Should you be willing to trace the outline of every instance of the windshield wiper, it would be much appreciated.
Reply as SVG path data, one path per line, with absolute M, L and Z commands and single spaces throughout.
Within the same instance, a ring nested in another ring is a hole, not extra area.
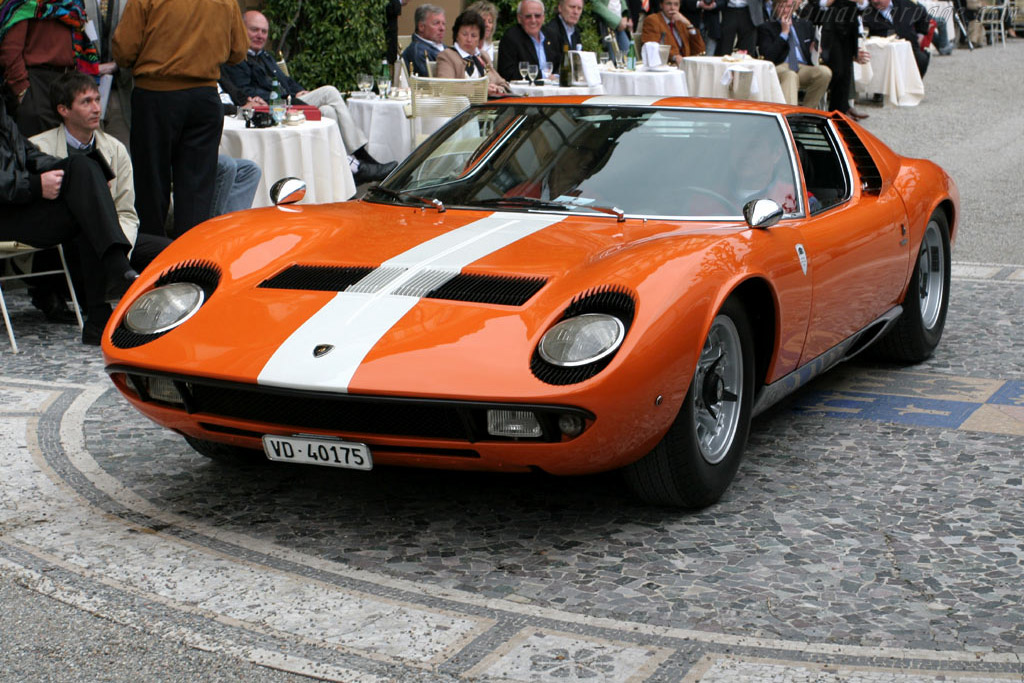
M 413 194 L 407 191 L 398 191 L 379 186 L 371 187 L 369 192 L 378 192 L 392 197 L 401 200 L 408 198 L 416 200 L 427 206 L 437 209 L 439 213 L 445 212 L 446 208 L 439 198 L 428 198 Z
M 473 202 L 473 206 L 512 206 L 553 209 L 588 210 L 599 212 L 615 216 L 619 222 L 625 222 L 625 213 L 617 207 L 612 207 L 547 200 L 523 196 L 508 196 L 477 200 Z

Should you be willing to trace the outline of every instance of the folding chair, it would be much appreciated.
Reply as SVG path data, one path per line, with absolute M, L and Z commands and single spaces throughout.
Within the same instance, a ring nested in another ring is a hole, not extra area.
M 57 244 L 56 248 L 60 257 L 62 268 L 58 269 L 7 275 L 0 276 L 0 283 L 10 280 L 23 280 L 35 277 L 58 274 L 64 274 L 72 301 L 72 307 L 80 329 L 84 328 L 79 306 L 62 246 Z M 7 241 L 0 243 L 0 261 L 9 261 L 19 256 L 26 255 L 45 250 L 47 248 L 38 248 L 17 242 Z M 0 286 L 0 308 L 12 349 L 15 354 L 19 352 L 5 300 L 2 286 Z

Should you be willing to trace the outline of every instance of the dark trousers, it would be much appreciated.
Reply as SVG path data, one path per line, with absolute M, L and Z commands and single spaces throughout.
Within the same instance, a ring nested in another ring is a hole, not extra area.
M 132 96 L 131 148 L 136 196 L 136 208 L 139 215 L 141 232 L 163 236 L 169 206 L 172 181 L 174 196 L 174 221 L 172 237 L 178 236 L 208 217 L 213 196 L 219 143 L 223 125 L 223 108 L 214 86 L 172 91 L 153 91 L 135 87 Z
M 826 29 L 822 35 L 822 62 L 832 70 L 832 76 L 828 90 L 828 109 L 845 113 L 849 110 L 853 73 L 853 62 L 856 55 L 857 38 L 855 34 L 851 35 L 846 32 Z
M 13 117 L 22 135 L 27 138 L 55 127 L 62 122 L 51 103 L 50 93 L 52 85 L 65 71 L 64 69 L 43 67 L 28 67 L 27 72 L 30 85 L 21 102 L 8 111 L 13 111 Z
M 726 8 L 721 11 L 721 38 L 716 48 L 716 55 L 722 56 L 731 54 L 734 50 L 733 45 L 735 41 L 735 50 L 745 50 L 750 56 L 755 56 L 755 50 L 757 39 L 757 31 L 750 16 L 750 9 L 746 7 L 740 8 Z M 752 2 L 761 0 L 749 0 Z
M 88 313 L 109 310 L 105 303 L 106 270 L 103 263 L 118 262 L 115 252 L 120 251 L 125 270 L 128 264 L 125 255 L 130 245 L 120 228 L 115 208 L 104 176 L 98 165 L 89 157 L 75 155 L 63 161 L 62 167 L 65 172 L 59 196 L 54 200 L 36 199 L 24 204 L 7 204 L 3 206 L 4 218 L 0 232 L 0 239 L 17 241 L 39 247 L 48 247 L 72 241 L 80 270 Z

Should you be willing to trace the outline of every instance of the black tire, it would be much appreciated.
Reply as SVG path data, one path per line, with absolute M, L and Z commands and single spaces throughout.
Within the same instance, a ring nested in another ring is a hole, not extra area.
M 625 481 L 634 494 L 649 504 L 696 509 L 706 507 L 718 501 L 733 480 L 742 457 L 749 431 L 753 401 L 754 377 L 753 337 L 747 314 L 739 302 L 729 299 L 714 319 L 684 401 L 675 420 L 664 437 L 649 454 L 624 469 Z
M 197 452 L 219 463 L 235 466 L 244 466 L 263 465 L 269 462 L 263 455 L 261 451 L 200 439 L 188 436 L 183 436 L 187 443 Z
M 918 256 L 903 303 L 903 312 L 895 324 L 876 345 L 875 354 L 891 360 L 914 363 L 922 362 L 930 357 L 941 339 L 947 313 L 950 289 L 951 259 L 948 222 L 944 213 L 937 209 L 930 218 L 918 252 Z

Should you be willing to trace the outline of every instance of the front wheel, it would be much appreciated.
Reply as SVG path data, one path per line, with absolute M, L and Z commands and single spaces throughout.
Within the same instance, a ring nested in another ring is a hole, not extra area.
M 903 304 L 903 312 L 892 328 L 877 344 L 877 352 L 889 359 L 914 363 L 922 362 L 931 356 L 942 335 L 948 307 L 951 270 L 951 259 L 948 222 L 944 213 L 939 209 L 929 219 L 919 250 L 917 259 Z
M 678 415 L 664 437 L 648 455 L 624 469 L 627 484 L 638 497 L 648 503 L 695 509 L 714 504 L 729 486 L 739 465 L 748 435 L 753 401 L 754 375 L 752 334 L 747 314 L 739 302 L 730 299 L 715 317 L 703 346 L 694 375 Z

